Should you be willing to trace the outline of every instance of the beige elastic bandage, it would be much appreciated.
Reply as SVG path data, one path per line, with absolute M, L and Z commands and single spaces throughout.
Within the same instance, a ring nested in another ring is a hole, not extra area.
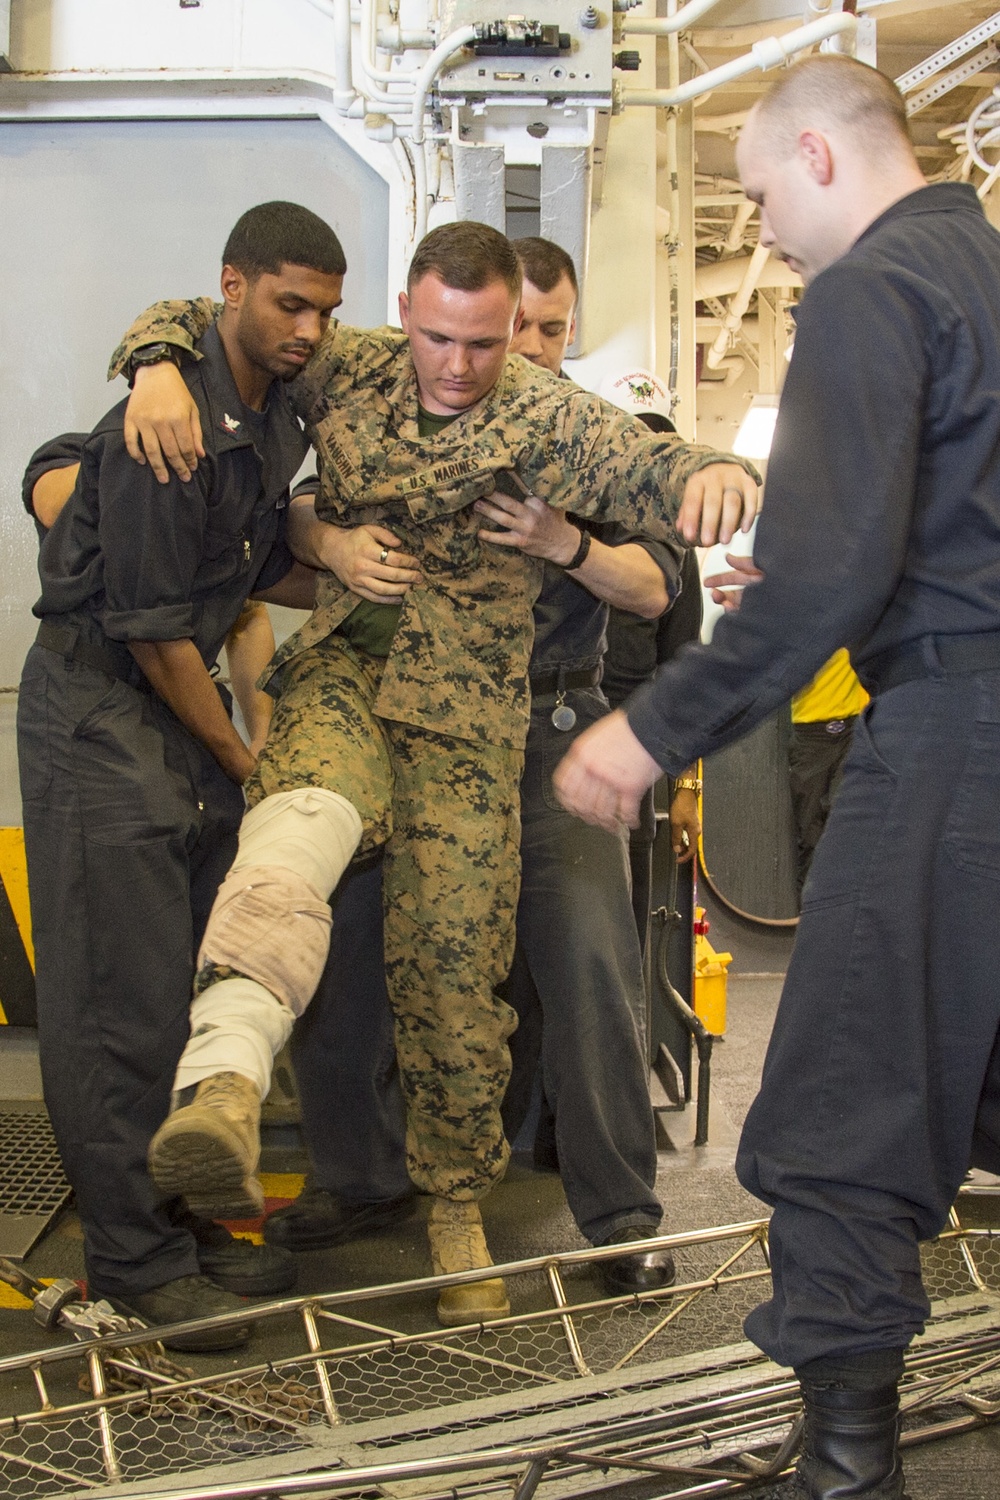
M 283 867 L 257 865 L 232 871 L 220 887 L 198 959 L 199 969 L 207 962 L 230 967 L 261 984 L 296 1016 L 302 1015 L 318 984 L 330 948 L 331 909 L 301 876 Z
M 361 818 L 352 804 L 340 795 L 321 788 L 304 788 L 267 797 L 246 814 L 241 827 L 238 855 L 215 900 L 197 962 L 199 970 L 206 963 L 230 967 L 262 985 L 297 1016 L 303 1012 L 318 985 L 329 950 L 331 919 L 328 899 L 352 857 L 362 834 Z

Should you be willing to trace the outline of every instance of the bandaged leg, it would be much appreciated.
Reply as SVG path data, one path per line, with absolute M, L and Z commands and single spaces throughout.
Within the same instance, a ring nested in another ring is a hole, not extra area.
M 325 789 L 307 788 L 266 798 L 244 817 L 237 858 L 214 903 L 198 959 L 200 991 L 192 1005 L 192 1033 L 176 1071 L 174 1110 L 150 1143 L 149 1164 L 154 1180 L 166 1196 L 184 1195 L 193 1211 L 212 1217 L 242 1217 L 259 1211 L 264 1201 L 255 1174 L 259 1156 L 259 1111 L 270 1085 L 272 1062 L 317 987 L 328 954 L 331 917 L 327 901 L 356 849 L 362 830 L 360 815 L 348 800 Z
M 259 983 L 297 1016 L 305 1009 L 319 981 L 329 948 L 330 913 L 327 902 L 359 843 L 363 827 L 358 812 L 344 797 L 324 789 L 308 788 L 266 798 L 247 814 L 242 824 L 237 857 L 216 898 L 198 957 L 199 975 L 206 969 L 231 969 Z
M 211 985 L 194 999 L 191 1008 L 191 1035 L 177 1069 L 174 1088 L 178 1095 L 215 1073 L 230 1071 L 239 1073 L 254 1084 L 261 1099 L 266 1098 L 270 1087 L 273 1060 L 288 1040 L 294 1021 L 292 1011 L 258 982 L 240 975 Z

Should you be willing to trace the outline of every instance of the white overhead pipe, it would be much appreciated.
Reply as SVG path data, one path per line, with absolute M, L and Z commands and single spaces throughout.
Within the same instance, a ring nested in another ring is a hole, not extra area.
M 336 85 L 333 97 L 334 106 L 340 113 L 346 113 L 356 97 L 353 82 L 351 54 L 352 33 L 351 29 L 350 0 L 333 0 L 335 81 Z
M 722 322 L 722 328 L 706 354 L 705 363 L 710 369 L 729 368 L 726 362 L 733 340 L 740 331 L 741 324 L 770 253 L 768 247 L 758 244 L 748 262 L 740 285 L 730 302 Z
M 402 30 L 397 22 L 390 22 L 377 28 L 376 35 L 379 48 L 391 52 L 400 52 L 408 50 L 431 50 L 436 43 L 436 36 L 432 30 Z
M 737 52 L 746 50 L 755 42 L 772 36 L 785 34 L 801 24 L 799 18 L 795 15 L 786 18 L 773 17 L 769 20 L 750 23 L 738 26 L 711 26 L 692 32 L 692 43 L 696 48 Z
M 662 18 L 640 18 L 624 17 L 621 30 L 626 33 L 661 36 L 671 35 L 687 28 L 718 4 L 721 0 L 689 0 L 689 3 L 674 13 Z
M 715 339 L 719 329 L 721 320 L 710 316 L 699 316 L 696 320 L 695 337 L 698 344 L 706 345 L 712 343 Z M 741 327 L 741 334 L 744 340 L 752 344 L 759 344 L 760 338 L 760 331 L 759 320 L 756 316 L 744 317 Z
M 334 106 L 339 113 L 346 115 L 356 96 L 353 86 L 351 58 L 351 0 L 309 0 L 315 9 L 334 23 L 334 65 L 335 87 L 333 98 Z
M 674 89 L 660 90 L 624 90 L 625 105 L 644 105 L 669 108 L 683 104 L 710 90 L 755 70 L 766 71 L 781 64 L 790 56 L 839 34 L 855 33 L 858 25 L 857 17 L 843 12 L 839 12 L 810 23 L 779 37 L 774 36 L 754 44 L 750 53 L 698 76 Z
M 373 97 L 384 103 L 388 96 L 380 86 L 387 83 L 406 83 L 408 87 L 419 72 L 418 68 L 398 71 L 378 68 L 376 58 L 377 0 L 362 0 L 360 20 L 360 42 L 359 57 L 362 73 L 365 79 L 374 89 Z
M 743 248 L 748 224 L 756 209 L 756 204 L 748 200 L 736 206 L 732 225 L 723 244 L 723 252 L 729 255 L 734 255 Z
M 698 301 L 729 296 L 737 292 L 742 283 L 751 260 L 751 256 L 742 256 L 698 266 L 695 281 L 695 296 Z M 755 283 L 757 287 L 771 288 L 798 287 L 802 285 L 801 276 L 782 261 L 772 258 L 766 262 Z
M 696 133 L 714 133 L 730 135 L 735 135 L 744 125 L 749 113 L 749 109 L 721 115 L 712 116 L 695 113 L 694 118 L 694 129 Z
M 420 70 L 415 82 L 411 123 L 409 135 L 413 148 L 415 190 L 415 217 L 414 242 L 418 244 L 426 232 L 428 211 L 426 163 L 424 148 L 424 117 L 428 95 L 441 69 L 453 54 L 476 40 L 476 28 L 472 25 L 456 29 L 436 47 Z

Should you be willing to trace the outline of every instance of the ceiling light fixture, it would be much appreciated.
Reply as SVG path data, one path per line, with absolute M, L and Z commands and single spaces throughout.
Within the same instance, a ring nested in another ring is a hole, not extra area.
M 777 395 L 758 395 L 752 397 L 751 403 L 744 416 L 733 445 L 733 453 L 751 459 L 764 460 L 769 456 L 778 411 L 779 399 Z

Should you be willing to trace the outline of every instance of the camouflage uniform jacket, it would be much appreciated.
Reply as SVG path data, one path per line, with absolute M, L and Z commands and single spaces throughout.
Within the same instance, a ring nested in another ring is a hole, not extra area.
M 361 330 L 332 322 L 313 359 L 288 390 L 318 453 L 321 486 L 316 507 L 319 518 L 340 526 L 381 523 L 399 535 L 403 549 L 419 557 L 425 582 L 407 592 L 375 706 L 377 714 L 447 735 L 521 749 L 526 737 L 530 707 L 527 672 L 533 634 L 531 609 L 541 584 L 542 564 L 515 549 L 480 543 L 473 501 L 492 492 L 502 471 L 514 471 L 529 490 L 559 508 L 600 521 L 617 520 L 656 539 L 675 538 L 673 522 L 689 475 L 724 456 L 648 430 L 616 407 L 511 355 L 494 390 L 434 438 L 419 438 L 418 387 L 406 336 L 394 329 Z M 120 373 L 129 355 L 143 344 L 167 340 L 196 356 L 193 344 L 220 310 L 209 299 L 158 303 L 136 321 L 113 356 L 110 376 Z M 279 650 L 274 667 L 329 636 L 360 601 L 331 574 L 322 574 L 314 614 Z

